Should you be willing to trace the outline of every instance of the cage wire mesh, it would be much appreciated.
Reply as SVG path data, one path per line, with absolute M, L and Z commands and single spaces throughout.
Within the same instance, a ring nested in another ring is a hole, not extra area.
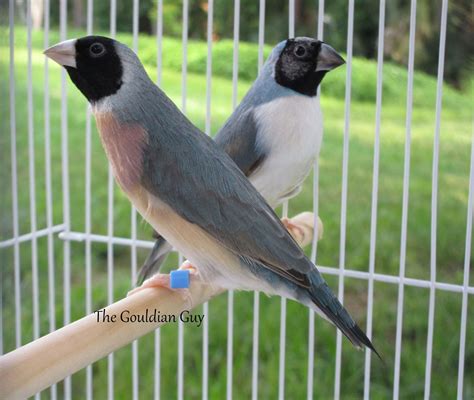
M 284 215 L 311 209 L 325 221 L 325 237 L 317 246 L 315 240 L 308 252 L 330 284 L 379 349 L 386 363 L 385 367 L 369 352 L 355 352 L 341 334 L 299 304 L 254 293 L 226 293 L 196 311 L 206 316 L 200 328 L 179 322 L 161 328 L 43 392 L 43 398 L 224 398 L 265 398 L 418 397 L 471 398 L 474 394 L 472 375 L 474 320 L 472 314 L 474 286 L 470 280 L 474 181 L 474 148 L 471 107 L 462 106 L 463 97 L 443 82 L 447 42 L 448 0 L 431 5 L 439 17 L 438 64 L 436 76 L 429 79 L 415 70 L 417 35 L 417 0 L 410 1 L 406 66 L 384 63 L 387 3 L 383 0 L 378 4 L 378 37 L 375 62 L 369 63 L 353 54 L 356 2 L 348 0 L 346 19 L 330 22 L 346 32 L 346 67 L 334 73 L 345 84 L 343 92 L 334 94 L 335 79 L 324 81 L 321 91 L 326 130 L 319 162 L 301 194 L 282 208 Z M 61 70 L 41 55 L 42 49 L 67 38 L 94 33 L 94 9 L 99 3 L 88 0 L 84 5 L 85 30 L 69 29 L 69 4 L 63 0 L 54 9 L 59 25 L 51 24 L 51 2 L 10 1 L 2 5 L 1 71 L 2 183 L 0 349 L 3 354 L 123 297 L 136 279 L 137 269 L 151 247 L 150 230 L 116 187 L 99 142 L 89 108 Z M 258 16 L 254 50 L 259 70 L 269 49 L 265 42 L 265 15 L 272 2 L 233 2 L 233 37 L 227 62 L 232 67 L 230 77 L 214 76 L 212 67 L 220 53 L 213 52 L 214 1 L 207 1 L 206 43 L 189 42 L 190 1 L 180 1 L 181 40 L 164 37 L 164 10 L 170 2 L 156 1 L 155 37 L 140 35 L 139 0 L 122 4 L 113 0 L 109 4 L 110 31 L 98 33 L 119 38 L 145 57 L 148 73 L 198 126 L 213 136 L 251 85 L 239 77 L 241 7 L 253 7 Z M 317 22 L 313 32 L 301 32 L 294 13 L 301 2 L 290 0 L 283 11 L 289 28 L 280 39 L 301 35 L 330 40 L 323 31 L 326 24 L 324 0 L 304 8 Z M 202 72 L 187 69 L 198 53 L 207 55 Z M 128 27 L 117 25 L 118 6 L 129 8 Z M 180 65 L 170 68 L 169 52 L 181 53 Z M 183 259 L 174 253 L 166 264 L 170 269 Z M 358 89 L 372 90 L 373 98 L 363 101 Z M 403 98 L 393 98 L 392 86 L 398 87 Z M 38 17 L 42 26 L 33 29 Z

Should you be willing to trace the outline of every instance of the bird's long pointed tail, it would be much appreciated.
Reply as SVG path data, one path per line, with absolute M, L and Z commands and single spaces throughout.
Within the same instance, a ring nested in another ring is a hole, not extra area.
M 324 280 L 321 279 L 319 273 L 317 278 L 318 282 L 309 289 L 310 298 L 320 311 L 349 339 L 354 346 L 360 349 L 367 347 L 377 355 L 379 359 L 383 361 L 380 355 L 375 348 L 371 341 L 355 322 L 337 298 L 332 292 Z

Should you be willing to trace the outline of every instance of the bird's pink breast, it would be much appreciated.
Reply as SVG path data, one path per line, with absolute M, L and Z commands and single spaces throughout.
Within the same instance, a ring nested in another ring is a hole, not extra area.
M 102 143 L 107 156 L 111 164 L 115 178 L 122 189 L 126 192 L 132 192 L 140 182 L 143 170 L 142 164 L 143 158 L 143 150 L 147 143 L 147 133 L 139 124 L 126 124 L 120 123 L 110 111 L 105 113 L 96 113 L 96 120 Z

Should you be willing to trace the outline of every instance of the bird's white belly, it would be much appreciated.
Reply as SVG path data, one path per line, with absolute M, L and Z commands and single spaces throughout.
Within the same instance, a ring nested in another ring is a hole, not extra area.
M 271 206 L 275 207 L 284 200 L 294 196 L 300 191 L 304 180 L 310 172 L 319 154 L 323 131 L 322 116 L 318 97 L 310 97 L 298 95 L 289 97 L 280 98 L 258 107 L 255 113 L 256 119 L 260 129 L 257 139 L 257 146 L 261 146 L 267 157 L 257 171 L 250 177 L 250 181 L 263 196 Z

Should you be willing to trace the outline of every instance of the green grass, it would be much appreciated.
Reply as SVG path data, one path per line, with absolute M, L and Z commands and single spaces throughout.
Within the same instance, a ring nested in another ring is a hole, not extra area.
M 472 99 L 445 86 L 441 119 L 437 244 L 437 280 L 462 285 L 468 189 Z M 374 134 L 376 65 L 370 61 L 355 58 L 353 66 L 346 249 L 346 268 L 368 271 Z M 388 63 L 384 68 L 384 88 L 381 126 L 377 234 L 375 272 L 398 275 L 399 267 L 401 212 L 405 132 L 406 70 Z M 415 78 L 406 272 L 409 277 L 430 279 L 430 225 L 432 150 L 435 125 L 435 79 L 416 72 Z M 339 266 L 342 149 L 344 122 L 344 90 L 345 68 L 339 68 L 324 81 L 322 99 L 325 121 L 325 134 L 320 163 L 320 216 L 324 222 L 325 234 L 318 247 L 318 264 Z M 460 294 L 437 291 L 436 299 L 432 379 L 432 398 L 454 398 L 456 391 L 461 301 Z M 405 292 L 403 346 L 401 361 L 401 398 L 419 398 L 423 394 L 429 290 L 406 287 Z M 390 284 L 374 283 L 374 341 L 386 363 L 385 367 L 373 358 L 371 394 L 375 399 L 391 397 L 392 388 L 398 287 Z M 86 101 L 68 81 L 69 168 L 72 230 L 83 231 L 85 226 L 85 129 Z M 30 230 L 27 122 L 27 57 L 24 30 L 17 27 L 15 54 L 17 147 L 18 157 L 20 232 L 25 233 Z M 286 396 L 291 399 L 304 398 L 306 390 L 308 312 L 304 307 L 291 301 L 288 305 L 286 361 Z M 261 296 L 259 393 L 261 398 L 275 398 L 278 390 L 279 322 L 280 299 Z M 249 398 L 251 389 L 252 311 L 253 294 L 238 292 L 235 296 L 234 333 L 234 394 L 236 398 Z M 44 59 L 41 53 L 43 37 L 40 31 L 34 35 L 33 68 L 34 116 L 38 226 L 44 228 L 46 219 L 44 132 Z M 226 335 L 227 301 L 223 294 L 210 303 L 209 389 L 211 398 L 223 398 L 226 386 Z M 51 62 L 49 71 L 51 102 L 51 141 L 54 223 L 63 221 L 62 199 L 60 111 L 60 68 Z M 335 330 L 322 320 L 316 319 L 315 398 L 327 398 L 333 396 L 335 355 Z M 107 164 L 92 122 L 92 232 L 100 234 L 107 233 Z M 187 78 L 187 114 L 198 127 L 205 127 L 205 78 L 199 58 L 205 58 L 205 44 L 190 42 L 190 72 Z M 231 112 L 232 86 L 226 66 L 231 67 L 231 57 L 215 57 L 215 75 L 212 82 L 212 133 L 216 132 Z M 185 398 L 199 397 L 201 391 L 202 329 L 186 325 L 185 332 Z M 1 173 L 4 190 L 1 215 L 3 240 L 11 236 L 9 111 L 4 101 L 0 108 L 2 124 L 1 146 L 4 150 Z M 2 250 L 4 351 L 14 349 L 13 249 Z M 356 351 L 343 339 L 342 398 L 360 398 L 363 390 L 364 354 Z M 162 398 L 176 397 L 177 326 L 170 325 L 162 328 Z M 177 104 L 181 105 L 180 43 L 167 38 L 164 42 L 162 87 Z M 27 243 L 20 246 L 22 281 L 22 342 L 32 340 L 31 281 L 31 245 Z M 72 319 L 84 316 L 85 251 L 83 243 L 72 242 Z M 106 245 L 92 244 L 93 308 L 97 309 L 107 304 Z M 367 309 L 367 281 L 347 278 L 345 282 L 345 303 L 357 321 L 365 328 Z M 153 334 L 139 340 L 140 396 L 148 399 L 153 391 Z M 129 398 L 131 394 L 131 350 L 127 347 L 117 352 L 115 358 L 115 393 L 117 398 Z M 114 249 L 115 276 L 115 298 L 122 297 L 130 287 L 130 250 L 116 245 Z M 47 295 L 47 239 L 39 241 L 41 335 L 48 332 Z M 115 189 L 114 235 L 130 236 L 130 206 L 125 196 Z M 55 239 L 56 318 L 61 326 L 63 311 L 62 278 L 62 241 Z M 150 76 L 156 76 L 155 39 L 140 36 L 139 53 L 144 56 Z M 312 208 L 312 180 L 309 176 L 302 193 L 290 202 L 290 215 Z M 94 392 L 97 399 L 106 396 L 107 362 L 103 360 L 94 364 Z M 2 99 L 8 99 L 8 48 L 0 47 L 0 91 Z M 474 361 L 473 318 L 468 323 L 465 371 L 472 370 Z M 78 398 L 84 396 L 86 375 L 82 371 L 73 376 L 73 389 Z M 465 398 L 473 397 L 474 385 L 465 375 Z M 139 223 L 139 238 L 149 238 L 150 228 L 144 223 Z M 241 54 L 242 65 L 256 65 L 256 57 Z M 239 99 L 250 86 L 249 79 L 239 81 Z M 255 45 L 246 44 L 245 54 L 257 54 Z M 337 290 L 337 279 L 327 276 L 330 287 Z M 145 259 L 146 251 L 138 250 L 138 265 Z M 250 79 L 257 71 L 253 68 L 241 75 Z M 57 42 L 57 32 L 51 32 L 51 43 Z M 176 257 L 171 257 L 168 266 L 176 266 Z M 131 43 L 131 36 L 121 35 L 122 40 Z M 470 295 L 470 310 L 474 306 Z

